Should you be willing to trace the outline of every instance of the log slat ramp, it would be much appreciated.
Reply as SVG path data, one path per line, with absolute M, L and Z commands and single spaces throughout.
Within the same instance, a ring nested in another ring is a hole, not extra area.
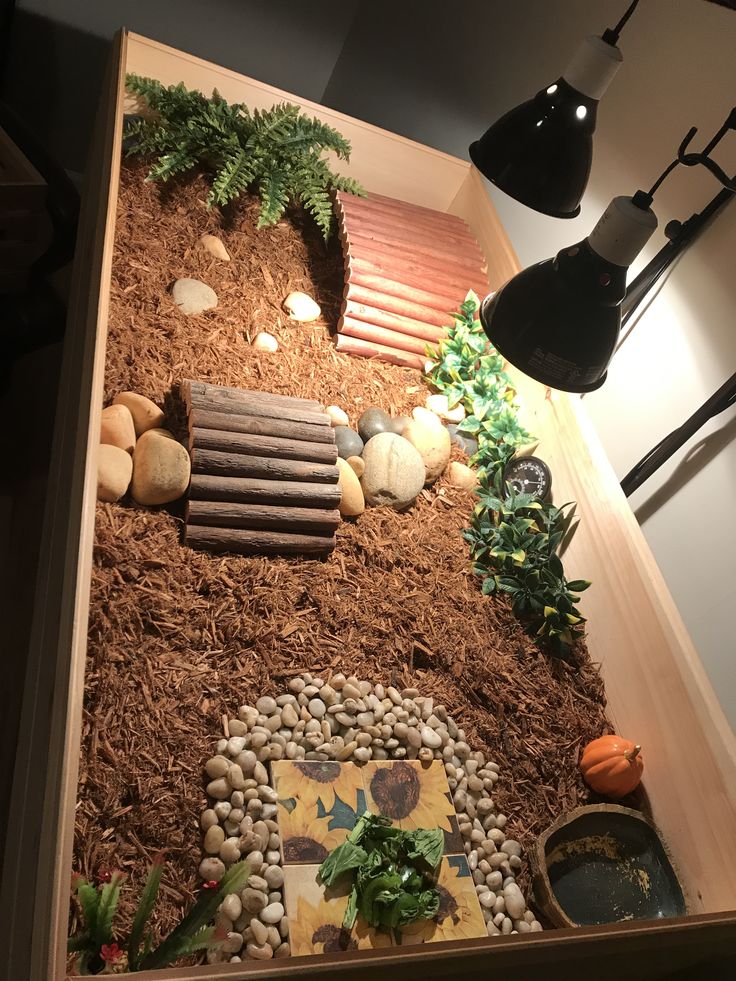
M 452 322 L 452 314 L 464 300 L 469 289 L 473 289 L 481 298 L 489 292 L 486 260 L 468 225 L 458 217 L 376 194 L 361 198 L 337 191 L 335 210 L 345 266 L 345 287 L 336 340 L 336 349 L 361 357 L 376 358 L 403 366 L 422 369 L 427 345 L 435 346 Z
M 293 554 L 324 555 L 335 549 L 335 531 L 340 521 L 337 455 L 333 429 L 322 405 L 315 401 L 184 380 L 181 390 L 188 414 L 192 474 L 186 516 L 185 542 L 192 548 L 243 554 Z

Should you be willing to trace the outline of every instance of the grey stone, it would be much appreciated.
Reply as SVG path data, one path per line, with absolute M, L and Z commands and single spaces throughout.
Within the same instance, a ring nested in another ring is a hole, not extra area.
M 358 421 L 358 430 L 361 437 L 366 443 L 377 434 L 384 432 L 389 431 L 392 420 L 388 413 L 382 409 L 373 407 L 368 409 L 363 412 Z
M 402 437 L 395 434 L 383 432 L 373 437 L 366 445 L 363 456 L 366 464 L 366 469 L 361 481 L 366 500 L 370 505 L 387 505 L 397 510 L 401 510 L 411 505 L 424 486 L 425 474 L 424 464 L 421 456 L 414 446 Z
M 338 451 L 338 455 L 342 458 L 347 460 L 348 457 L 361 455 L 363 450 L 364 444 L 363 440 L 360 435 L 349 427 L 339 425 L 334 427 L 335 441 Z
M 452 444 L 459 447 L 470 457 L 474 455 L 478 450 L 478 444 L 475 438 L 466 433 L 459 432 L 457 424 L 448 424 L 447 428 L 450 434 Z
M 217 295 L 211 287 L 197 279 L 189 278 L 182 278 L 175 282 L 172 289 L 172 296 L 174 301 L 185 315 L 198 315 L 210 309 L 217 307 L 218 301 Z

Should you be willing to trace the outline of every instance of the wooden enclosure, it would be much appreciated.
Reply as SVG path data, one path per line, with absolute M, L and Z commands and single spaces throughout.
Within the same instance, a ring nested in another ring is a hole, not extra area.
M 646 748 L 644 787 L 685 891 L 690 915 L 681 919 L 554 931 L 401 951 L 359 952 L 282 961 L 174 969 L 138 975 L 143 979 L 274 977 L 397 978 L 488 977 L 505 971 L 517 981 L 539 977 L 612 978 L 624 973 L 629 980 L 667 978 L 673 970 L 693 969 L 690 977 L 704 977 L 713 958 L 722 961 L 736 950 L 736 744 L 672 599 L 579 398 L 556 393 L 550 397 L 535 383 L 519 378 L 529 426 L 540 439 L 540 451 L 554 472 L 556 500 L 577 500 L 582 523 L 565 559 L 571 576 L 586 575 L 595 584 L 584 598 L 591 654 L 602 666 L 613 723 Z M 49 485 L 53 490 L 45 517 L 33 639 L 29 659 L 0 911 L 4 959 L 11 978 L 58 981 L 64 974 L 96 491 L 96 460 L 103 385 L 108 295 L 117 195 L 126 70 L 210 92 L 215 86 L 225 98 L 264 108 L 286 98 L 339 128 L 354 146 L 348 171 L 371 191 L 456 215 L 468 221 L 487 258 L 490 283 L 497 288 L 519 268 L 478 173 L 470 164 L 138 36 L 122 33 L 114 43 L 89 167 L 62 376 Z

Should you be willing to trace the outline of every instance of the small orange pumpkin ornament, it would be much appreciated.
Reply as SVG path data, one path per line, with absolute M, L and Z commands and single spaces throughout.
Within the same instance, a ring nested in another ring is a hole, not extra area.
M 621 798 L 632 792 L 639 784 L 643 771 L 643 760 L 640 753 L 642 747 L 617 735 L 607 735 L 591 741 L 585 748 L 580 761 L 580 769 L 587 784 L 596 792 L 612 798 Z

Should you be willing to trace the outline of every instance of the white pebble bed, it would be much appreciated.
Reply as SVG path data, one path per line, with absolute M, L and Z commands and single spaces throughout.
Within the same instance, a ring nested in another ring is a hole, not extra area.
M 356 761 L 396 759 L 443 759 L 469 866 L 490 936 L 542 931 L 515 880 L 523 864 L 521 844 L 504 833 L 508 818 L 497 811 L 492 794 L 501 769 L 480 752 L 473 752 L 446 709 L 415 689 L 397 690 L 337 674 L 327 680 L 304 673 L 288 682 L 289 691 L 277 697 L 263 696 L 252 706 L 240 706 L 237 719 L 228 720 L 228 737 L 218 741 L 215 755 L 206 762 L 207 792 L 213 803 L 201 815 L 205 855 L 198 870 L 205 881 L 220 880 L 228 866 L 245 857 L 253 871 L 243 892 L 226 897 L 220 907 L 215 924 L 228 932 L 223 946 L 207 953 L 208 963 L 289 957 L 288 919 L 285 915 L 276 794 L 271 786 L 267 763 L 276 759 Z

